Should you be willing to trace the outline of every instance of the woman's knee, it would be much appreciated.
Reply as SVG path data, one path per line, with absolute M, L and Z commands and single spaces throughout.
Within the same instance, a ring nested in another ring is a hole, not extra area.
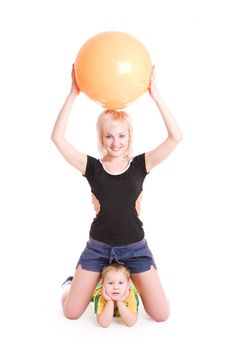
M 69 319 L 74 320 L 78 319 L 83 314 L 85 310 L 84 306 L 78 305 L 77 306 L 77 303 L 73 304 L 75 303 L 70 302 L 68 298 L 67 298 L 63 301 L 62 305 L 63 311 L 64 316 Z
M 156 314 L 152 314 L 150 315 L 154 321 L 159 322 L 164 322 L 168 320 L 170 313 L 168 312 L 163 312 L 165 313 Z
M 160 310 L 156 310 L 158 309 L 152 310 L 146 310 L 148 314 L 154 321 L 159 322 L 163 322 L 167 321 L 170 315 L 170 309 L 169 305 Z
M 72 320 L 76 320 L 80 318 L 84 311 L 79 310 L 75 310 L 71 308 L 63 306 L 63 313 L 66 318 Z
M 72 312 L 65 312 L 64 310 L 64 315 L 67 319 L 72 320 L 76 320 L 80 318 L 81 314 L 80 315 Z

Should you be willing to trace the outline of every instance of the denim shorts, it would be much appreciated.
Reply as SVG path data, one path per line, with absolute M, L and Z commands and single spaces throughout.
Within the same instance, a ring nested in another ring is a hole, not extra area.
M 153 265 L 156 270 L 156 265 L 152 254 L 145 239 L 134 243 L 121 246 L 116 246 L 98 241 L 90 238 L 86 245 L 86 246 L 80 257 L 78 262 L 76 268 L 81 264 L 82 269 L 97 272 L 101 272 L 104 266 L 108 265 L 115 262 L 123 265 L 127 267 L 130 271 L 130 273 L 138 273 L 148 271 Z

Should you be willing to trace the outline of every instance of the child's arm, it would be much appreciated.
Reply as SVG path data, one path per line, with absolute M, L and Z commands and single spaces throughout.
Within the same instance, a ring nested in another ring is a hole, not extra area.
M 105 328 L 109 326 L 111 324 L 113 316 L 114 310 L 114 302 L 111 300 L 108 301 L 107 300 L 104 308 L 102 312 L 95 317 L 97 317 L 97 321 L 100 325 L 101 326 Z
M 134 313 L 129 310 L 124 301 L 119 300 L 118 302 L 117 300 L 117 307 L 120 315 L 123 321 L 126 325 L 130 327 L 134 325 L 136 323 L 137 319 L 137 313 Z
M 131 311 L 130 308 L 127 307 L 125 302 L 129 296 L 130 294 L 131 289 L 127 287 L 126 290 L 125 295 L 117 301 L 116 302 L 116 306 L 117 304 L 118 311 L 123 321 L 126 325 L 130 327 L 134 325 L 136 323 L 137 319 L 137 311 L 135 308 L 135 312 Z M 128 287 L 130 284 L 129 282 Z M 131 309 L 134 310 L 134 308 Z
M 109 326 L 112 320 L 114 312 L 114 302 L 105 292 L 105 288 L 103 284 L 102 289 L 102 296 L 106 302 L 104 307 L 101 313 L 96 315 L 97 321 L 101 326 L 105 328 Z

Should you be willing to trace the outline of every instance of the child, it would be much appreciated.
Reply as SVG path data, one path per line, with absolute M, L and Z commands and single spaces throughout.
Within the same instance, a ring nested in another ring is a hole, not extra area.
M 128 269 L 122 265 L 114 263 L 104 267 L 102 271 L 102 279 L 101 284 L 98 285 L 95 291 L 93 298 L 95 311 L 98 323 L 103 327 L 108 327 L 112 321 L 113 316 L 120 317 L 127 326 L 132 326 L 136 323 L 137 319 L 138 308 L 139 302 L 138 294 L 136 290 L 130 281 L 130 274 Z

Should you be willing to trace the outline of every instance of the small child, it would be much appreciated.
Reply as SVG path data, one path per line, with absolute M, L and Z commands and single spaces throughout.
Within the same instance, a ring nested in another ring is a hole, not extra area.
M 130 280 L 130 273 L 128 269 L 122 265 L 114 263 L 103 268 L 102 273 L 102 281 L 98 284 L 93 296 L 94 305 L 97 321 L 102 327 L 108 327 L 112 321 L 112 317 L 120 317 L 127 326 L 132 326 L 136 323 L 137 319 L 139 300 L 138 294 L 136 290 L 132 284 Z

